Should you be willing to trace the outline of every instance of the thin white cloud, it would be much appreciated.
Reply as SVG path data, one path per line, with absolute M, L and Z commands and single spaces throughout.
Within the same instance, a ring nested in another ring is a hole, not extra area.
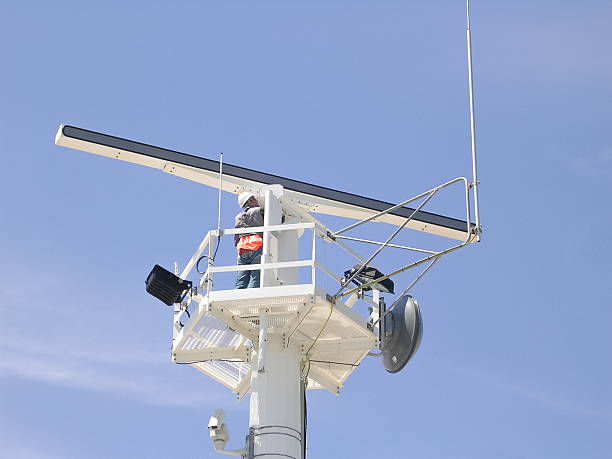
M 132 372 L 125 368 L 121 369 L 101 369 L 69 362 L 46 362 L 34 359 L 21 357 L 0 360 L 0 376 L 7 377 L 16 377 L 78 389 L 124 396 L 149 404 L 188 407 L 211 407 L 216 398 L 213 394 L 176 392 L 174 385 L 161 383 L 153 377 Z
M 90 302 L 85 312 L 77 296 L 71 296 L 59 303 L 53 300 L 53 295 L 31 299 L 18 282 L 12 282 L 9 273 L 0 286 L 0 378 L 20 378 L 42 383 L 114 395 L 148 404 L 185 407 L 213 407 L 226 389 L 219 385 L 212 391 L 176 391 L 177 380 L 184 382 L 185 378 L 200 381 L 205 377 L 192 368 L 193 376 L 183 374 L 170 364 L 170 350 L 152 350 L 146 347 L 149 343 L 147 333 L 140 329 L 131 329 L 129 325 L 117 324 L 116 315 Z M 100 338 L 90 339 L 89 334 L 99 329 L 116 330 L 112 339 Z M 56 280 L 51 276 L 46 276 L 43 282 L 38 285 L 54 291 Z M 39 276 L 30 267 L 24 266 L 23 276 L 34 278 Z M 79 326 L 66 326 L 74 323 L 74 316 L 79 318 Z
M 138 372 L 126 365 L 108 365 L 100 366 L 95 361 L 89 364 L 76 360 L 70 360 L 62 361 L 23 355 L 13 357 L 5 357 L 0 360 L 0 377 L 17 377 L 39 382 L 96 392 L 107 393 L 129 398 L 149 404 L 159 405 L 189 407 L 211 407 L 219 396 L 213 393 L 179 392 L 175 390 L 175 384 L 162 382 L 159 375 Z M 132 367 L 138 366 L 138 361 L 134 361 Z
M 459 365 L 445 361 L 443 364 L 452 370 L 466 375 L 476 381 L 489 388 L 495 388 L 501 392 L 510 393 L 519 397 L 533 401 L 549 409 L 560 412 L 601 419 L 608 422 L 612 422 L 612 407 L 591 406 L 587 403 L 581 402 L 575 399 L 569 399 L 560 395 L 550 388 L 544 389 L 537 388 L 521 382 L 508 379 L 484 370 Z
M 582 175 L 594 180 L 604 180 L 609 181 L 610 175 L 612 172 L 612 147 L 605 147 L 596 153 L 575 155 L 570 158 L 571 164 L 576 171 Z
M 47 338 L 43 344 L 30 334 L 24 333 L 17 336 L 6 334 L 0 336 L 0 349 L 4 349 L 5 353 L 16 354 L 36 355 L 45 359 L 60 359 L 66 361 L 91 361 L 97 363 L 119 365 L 137 362 L 141 365 L 153 365 L 158 366 L 169 361 L 170 352 L 163 354 L 141 350 L 133 348 L 127 353 L 124 349 L 107 346 L 103 349 L 88 348 L 80 344 L 77 348 L 68 335 L 61 341 Z
M 133 399 L 147 404 L 188 407 L 211 407 L 218 398 L 220 391 L 228 389 L 219 388 L 219 392 L 199 392 L 183 391 L 179 394 L 171 377 L 167 376 L 169 364 L 169 357 L 151 352 L 107 348 L 103 350 L 70 346 L 58 341 L 49 340 L 43 343 L 28 339 L 5 336 L 0 339 L 0 377 L 9 378 L 19 378 L 83 390 L 112 394 Z

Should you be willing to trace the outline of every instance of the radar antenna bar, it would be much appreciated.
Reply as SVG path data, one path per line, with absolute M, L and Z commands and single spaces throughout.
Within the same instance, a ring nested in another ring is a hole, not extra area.
M 250 188 L 254 191 L 263 185 L 278 184 L 282 185 L 288 197 L 297 202 L 309 204 L 307 211 L 358 219 L 370 217 L 372 212 L 382 212 L 386 214 L 376 219 L 399 226 L 407 218 L 412 215 L 415 209 L 407 207 L 400 207 L 385 213 L 393 204 L 382 201 L 266 173 L 224 163 L 223 168 L 223 190 L 238 193 Z M 61 125 L 56 136 L 56 144 L 99 155 L 143 165 L 154 168 L 214 187 L 218 185 L 219 162 L 204 158 L 113 136 L 68 125 Z M 457 219 L 420 210 L 413 218 L 408 227 L 462 241 L 466 236 L 467 222 Z

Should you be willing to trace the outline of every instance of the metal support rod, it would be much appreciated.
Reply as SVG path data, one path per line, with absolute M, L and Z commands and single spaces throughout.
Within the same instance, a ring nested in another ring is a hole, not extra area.
M 386 320 L 384 318 L 387 314 L 391 312 L 399 300 L 419 281 L 434 264 L 438 261 L 439 257 L 436 257 L 406 289 L 399 295 L 397 300 L 393 303 L 391 307 L 382 314 L 377 321 L 375 321 L 372 325 L 373 328 L 379 321 L 383 320 L 383 328 L 385 325 Z M 381 342 L 382 345 L 382 339 Z
M 433 254 L 438 252 L 428 250 L 415 248 L 394 244 L 389 243 L 386 247 L 398 248 L 416 252 Z M 334 237 L 336 238 L 360 242 L 378 245 L 382 245 L 384 243 L 377 241 L 373 241 L 364 239 L 345 236 L 338 235 Z
M 219 170 L 219 182 L 218 205 L 218 224 L 217 228 L 218 232 L 218 238 L 222 237 L 221 236 L 221 199 L 222 195 L 223 173 L 223 152 L 220 153 Z
M 268 319 L 267 310 L 265 309 L 260 312 L 259 317 L 260 321 L 259 326 L 260 327 L 259 334 L 259 347 L 258 354 L 257 369 L 258 373 L 265 373 L 265 361 L 266 351 L 267 337 Z
M 173 334 L 173 345 L 174 347 L 174 342 L 178 335 L 182 327 L 180 320 L 181 312 L 182 312 L 180 303 L 174 303 L 173 308 L 173 328 L 172 326 Z M 178 262 L 174 261 L 174 273 L 178 276 L 179 267 L 178 266 Z
M 429 256 L 394 271 L 388 274 L 355 287 L 342 293 L 338 293 L 334 298 L 336 300 L 369 287 L 381 281 L 392 277 L 422 264 L 457 250 L 472 242 L 475 237 L 474 235 L 468 235 L 468 238 L 462 243 Z
M 466 0 L 467 26 L 466 34 L 467 39 L 468 68 L 470 107 L 470 119 L 471 139 L 472 161 L 473 178 L 474 200 L 474 205 L 476 229 L 476 240 L 480 242 L 481 229 L 480 226 L 479 211 L 478 190 L 479 182 L 477 176 L 476 144 L 475 133 L 474 97 L 473 94 L 473 77 L 472 62 L 471 39 L 470 20 L 469 5 L 469 0 Z
M 374 323 L 373 321 L 372 327 L 382 319 L 386 316 L 386 305 L 382 296 L 379 300 L 379 317 Z M 384 339 L 386 331 L 386 319 L 382 321 L 380 326 L 379 324 L 379 347 L 382 351 Z
M 313 263 L 312 266 L 311 276 L 311 281 L 313 285 L 316 284 L 316 232 L 314 228 L 313 227 L 312 236 L 312 250 L 311 259 Z
M 431 192 L 431 193 L 411 214 L 404 222 L 375 252 L 367 261 L 362 264 L 361 268 L 351 275 L 351 277 L 345 281 L 342 285 L 340 289 L 334 296 L 335 300 L 342 291 L 360 272 L 364 270 L 367 266 L 387 245 L 407 224 L 420 209 L 434 196 L 437 191 L 438 190 Z
M 212 261 L 213 255 L 213 242 L 212 238 L 210 238 L 208 246 L 208 257 L 207 255 L 208 262 L 208 266 L 207 273 L 208 271 L 207 288 L 206 286 L 208 294 L 212 289 L 213 274 L 212 269 L 213 265 Z M 219 241 L 216 242 L 219 243 Z
M 431 193 L 434 193 L 458 181 L 467 180 L 463 177 L 459 177 L 452 180 L 441 185 L 435 187 L 400 203 L 389 208 L 379 212 L 365 219 L 361 220 L 342 229 L 332 233 L 332 236 L 336 236 L 356 227 L 388 213 L 401 207 L 411 202 L 419 199 Z

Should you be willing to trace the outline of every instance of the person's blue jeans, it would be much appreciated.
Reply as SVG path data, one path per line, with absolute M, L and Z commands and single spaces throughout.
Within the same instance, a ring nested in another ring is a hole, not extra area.
M 246 270 L 242 271 L 238 271 L 235 287 L 237 289 L 252 288 L 256 288 L 260 287 L 260 270 Z M 262 250 L 261 248 L 254 252 L 248 252 L 245 254 L 237 256 L 237 265 L 248 265 L 261 263 L 261 254 Z

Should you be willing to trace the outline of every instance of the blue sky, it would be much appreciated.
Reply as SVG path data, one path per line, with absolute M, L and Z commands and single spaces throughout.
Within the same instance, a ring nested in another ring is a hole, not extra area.
M 222 150 L 226 162 L 397 203 L 456 176 L 471 176 L 464 9 L 462 1 L 430 2 L 54 2 L 3 2 L 1 8 L 0 151 L 3 162 L 0 194 L 0 456 L 16 458 L 116 458 L 214 457 L 205 426 L 212 410 L 225 407 L 234 446 L 238 447 L 248 426 L 248 401 L 237 403 L 229 391 L 191 368 L 170 364 L 171 311 L 145 293 L 143 282 L 153 264 L 185 263 L 207 230 L 216 227 L 217 192 L 156 171 L 54 146 L 53 138 L 60 122 L 215 159 Z M 430 458 L 608 457 L 612 448 L 611 254 L 612 98 L 612 6 L 607 2 L 475 2 L 471 4 L 483 242 L 443 258 L 414 289 L 424 316 L 424 336 L 419 352 L 400 374 L 388 375 L 376 359 L 367 359 L 349 379 L 339 398 L 323 391 L 309 391 L 309 457 L 367 458 L 416 456 Z M 452 195 L 432 203 L 434 210 L 461 217 L 463 204 Z M 235 209 L 235 197 L 223 197 L 223 224 L 230 227 Z M 379 266 L 395 266 L 403 261 L 386 254 Z M 381 224 L 371 235 L 382 239 L 391 229 Z M 406 234 L 406 244 L 420 235 Z

